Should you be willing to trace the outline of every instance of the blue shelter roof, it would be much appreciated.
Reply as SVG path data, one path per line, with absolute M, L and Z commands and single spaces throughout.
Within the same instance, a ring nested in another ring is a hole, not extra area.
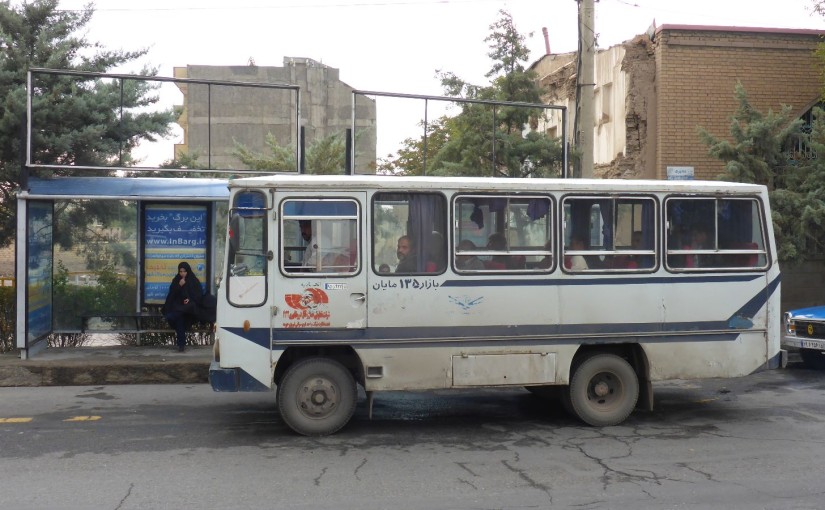
M 20 198 L 35 199 L 78 199 L 83 198 L 94 199 L 155 200 L 159 199 L 189 201 L 228 201 L 229 193 L 227 185 L 228 181 L 223 179 L 189 178 L 103 177 L 56 177 L 51 179 L 30 178 L 28 182 L 28 190 L 24 190 L 19 193 Z

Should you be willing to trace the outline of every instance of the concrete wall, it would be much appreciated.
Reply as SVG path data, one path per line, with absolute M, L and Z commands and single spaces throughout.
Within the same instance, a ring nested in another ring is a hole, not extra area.
M 256 152 L 269 154 L 265 139 L 270 132 L 280 145 L 295 149 L 298 142 L 295 92 L 287 89 L 271 89 L 189 84 L 180 87 L 184 95 L 183 112 L 179 120 L 184 132 L 184 143 L 176 146 L 176 151 L 186 151 L 198 154 L 201 162 L 211 161 L 211 168 L 240 169 L 244 166 L 233 154 L 237 142 Z M 352 87 L 340 81 L 339 70 L 305 58 L 284 58 L 284 67 L 240 66 L 210 66 L 192 65 L 175 69 L 175 77 L 195 79 L 297 85 L 301 88 L 300 116 L 305 129 L 306 148 L 315 140 L 334 135 L 344 137 L 352 122 Z M 357 173 L 373 173 L 376 148 L 376 112 L 374 100 L 359 97 L 356 115 L 356 128 L 359 132 L 356 156 Z M 211 142 L 211 153 L 207 150 Z

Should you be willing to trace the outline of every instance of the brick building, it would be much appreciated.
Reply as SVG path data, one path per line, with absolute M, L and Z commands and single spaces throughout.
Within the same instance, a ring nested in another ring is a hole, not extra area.
M 656 31 L 655 48 L 658 97 L 657 106 L 657 177 L 664 177 L 662 170 L 669 165 L 694 165 L 698 178 L 713 178 L 723 170 L 723 163 L 707 154 L 707 150 L 695 134 L 695 126 L 701 126 L 717 136 L 729 137 L 730 116 L 738 106 L 733 94 L 735 84 L 740 81 L 748 94 L 749 101 L 759 112 L 778 111 L 784 105 L 790 106 L 794 115 L 803 116 L 819 101 L 822 81 L 814 51 L 825 32 L 810 30 L 787 30 L 729 27 L 700 27 L 665 25 Z
M 716 137 L 730 139 L 730 121 L 738 105 L 734 94 L 736 83 L 741 82 L 752 105 L 761 112 L 778 111 L 787 104 L 795 116 L 809 118 L 811 108 L 819 102 L 823 85 L 820 64 L 814 53 L 825 32 L 816 30 L 672 25 L 664 25 L 595 55 L 595 81 L 594 174 L 605 177 L 666 179 L 669 167 L 692 167 L 695 179 L 715 179 L 724 170 L 724 163 L 708 155 L 708 149 L 699 139 L 696 128 L 703 127 Z M 564 106 L 575 112 L 576 80 L 576 53 L 545 55 L 531 66 L 547 91 L 545 102 Z M 800 266 L 783 268 L 782 310 L 825 303 L 825 267 L 822 260 L 812 260 Z M 562 131 L 552 121 L 542 127 L 552 133 Z
M 662 25 L 649 35 L 640 35 L 619 45 L 598 52 L 595 59 L 595 174 L 612 177 L 666 178 L 668 166 L 693 167 L 696 179 L 713 179 L 723 171 L 723 163 L 708 155 L 697 134 L 697 127 L 703 127 L 716 136 L 729 137 L 730 118 L 738 105 L 733 93 L 738 80 L 742 83 L 753 106 L 763 112 L 780 110 L 784 104 L 790 106 L 794 114 L 802 117 L 819 101 L 822 84 L 818 61 L 813 53 L 825 32 L 816 30 L 674 25 Z M 576 87 L 575 52 L 557 55 L 546 55 L 532 65 L 541 82 L 548 90 L 546 101 L 551 104 L 567 105 L 574 112 Z

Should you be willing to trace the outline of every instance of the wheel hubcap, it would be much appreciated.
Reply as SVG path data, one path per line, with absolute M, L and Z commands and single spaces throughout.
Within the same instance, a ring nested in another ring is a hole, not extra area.
M 620 380 L 611 373 L 603 372 L 595 375 L 588 386 L 588 400 L 593 404 L 599 407 L 611 407 L 621 401 L 623 394 L 623 388 Z
M 321 377 L 315 377 L 306 381 L 301 387 L 296 395 L 297 403 L 299 407 L 305 415 L 314 418 L 322 418 L 327 416 L 335 410 L 338 402 L 338 394 L 337 389 L 331 380 Z
M 593 389 L 594 393 L 597 397 L 603 397 L 608 394 L 610 390 L 608 385 L 603 381 L 596 383 Z

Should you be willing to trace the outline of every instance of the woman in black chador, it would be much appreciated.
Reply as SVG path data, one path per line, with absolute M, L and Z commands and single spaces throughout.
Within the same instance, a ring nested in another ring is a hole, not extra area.
M 162 310 L 165 318 L 176 333 L 177 350 L 183 352 L 185 348 L 186 332 L 197 320 L 196 315 L 203 301 L 203 290 L 198 279 L 187 262 L 181 262 L 178 266 L 178 274 L 173 278 Z

